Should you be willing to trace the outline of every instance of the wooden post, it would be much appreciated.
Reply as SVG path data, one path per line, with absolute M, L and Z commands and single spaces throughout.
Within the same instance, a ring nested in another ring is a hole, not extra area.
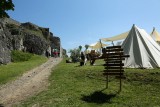
M 121 76 L 122 70 L 122 57 L 120 53 L 120 62 L 121 60 L 120 65 L 121 65 L 120 68 L 120 92 L 122 88 L 122 79 L 121 81 L 122 75 Z
M 120 74 L 120 92 L 122 88 L 121 89 L 122 85 L 122 81 L 121 78 L 122 78 Z
M 108 88 L 108 76 L 107 74 L 106 81 L 106 88 Z
M 108 88 L 108 80 L 109 78 L 108 73 L 107 71 L 106 83 L 106 88 Z M 107 59 L 108 61 L 108 56 Z M 107 63 L 108 65 L 108 62 Z M 108 71 L 108 68 L 107 69 Z

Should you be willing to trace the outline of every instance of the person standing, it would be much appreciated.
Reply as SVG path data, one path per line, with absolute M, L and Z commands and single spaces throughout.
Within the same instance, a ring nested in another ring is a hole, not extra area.
M 85 56 L 83 52 L 81 52 L 81 55 L 80 66 L 83 66 L 85 61 Z

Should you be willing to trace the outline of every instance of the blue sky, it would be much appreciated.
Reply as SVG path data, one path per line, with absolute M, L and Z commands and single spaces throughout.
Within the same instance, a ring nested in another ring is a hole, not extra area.
M 14 19 L 22 23 L 27 22 L 31 22 L 37 25 L 44 27 L 50 28 L 50 31 L 56 36 L 61 37 L 61 43 L 63 48 L 67 50 L 75 48 L 80 45 L 84 46 L 86 44 L 91 44 L 98 41 L 100 38 L 104 38 L 111 37 L 116 35 L 127 31 L 131 29 L 132 25 L 135 24 L 139 27 L 145 29 L 149 34 L 155 26 L 157 30 L 160 31 L 160 19 L 159 8 L 160 0 L 13 0 L 15 7 L 15 11 L 8 11 L 9 15 Z

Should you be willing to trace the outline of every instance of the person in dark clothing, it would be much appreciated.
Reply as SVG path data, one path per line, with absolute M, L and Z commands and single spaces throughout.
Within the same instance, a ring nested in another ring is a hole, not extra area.
M 46 49 L 46 53 L 45 54 L 47 58 L 51 55 L 50 54 Z
M 81 52 L 81 57 L 80 66 L 83 66 L 85 61 L 85 56 L 83 52 Z
M 96 55 L 95 50 L 91 50 L 90 55 L 89 53 L 90 61 L 90 65 L 94 65 L 96 58 L 95 59 Z
M 105 58 L 106 54 L 106 48 L 102 48 L 102 55 L 98 58 L 102 59 L 100 58 Z

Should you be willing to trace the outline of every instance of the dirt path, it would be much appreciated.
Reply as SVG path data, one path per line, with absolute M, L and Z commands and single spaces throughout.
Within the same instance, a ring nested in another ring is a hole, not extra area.
M 60 58 L 50 58 L 47 62 L 36 68 L 31 70 L 28 72 L 24 74 L 16 80 L 1 86 L 0 87 L 0 104 L 2 104 L 6 107 L 6 106 L 8 107 L 18 103 L 21 101 L 25 100 L 27 98 L 32 96 L 37 93 L 38 93 L 43 90 L 46 89 L 49 84 L 48 82 L 48 78 L 51 73 L 52 70 L 51 69 L 59 63 L 62 59 Z

